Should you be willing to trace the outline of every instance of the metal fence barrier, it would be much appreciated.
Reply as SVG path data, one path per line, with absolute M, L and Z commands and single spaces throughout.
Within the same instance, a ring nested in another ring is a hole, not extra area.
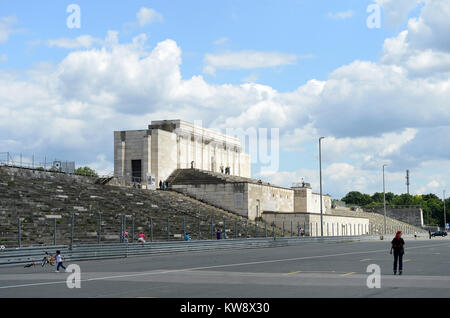
M 59 215 L 45 215 L 46 219 L 29 216 L 16 217 L 17 213 L 10 212 L 8 216 L 10 221 L 0 224 L 0 244 L 8 248 L 23 247 L 33 245 L 66 245 L 98 243 L 96 244 L 135 242 L 141 232 L 150 242 L 163 241 L 183 241 L 187 233 L 192 240 L 204 240 L 217 238 L 239 239 L 250 238 L 287 237 L 320 237 L 319 222 L 283 222 L 275 226 L 275 222 L 268 223 L 264 221 L 251 223 L 246 220 L 239 220 L 222 219 L 214 217 L 176 216 L 171 215 L 154 217 L 139 216 L 133 212 L 129 215 L 121 214 L 110 217 L 97 213 L 90 206 L 86 213 L 66 212 L 54 212 Z M 335 237 L 369 235 L 381 235 L 384 230 L 382 225 L 373 224 L 361 225 L 354 225 L 343 223 L 324 223 L 324 236 Z M 398 230 L 402 230 L 404 234 L 411 234 L 415 232 L 415 227 L 407 225 L 392 226 L 388 225 L 386 233 L 393 234 Z
M 46 246 L 3 249 L 0 253 L 0 266 L 7 266 L 29 264 L 34 262 L 39 267 L 46 251 L 51 255 L 57 250 L 60 250 L 66 261 L 88 260 L 93 259 L 116 258 L 125 258 L 133 256 L 170 253 L 211 250 L 232 249 L 265 248 L 282 247 L 299 244 L 325 242 L 346 242 L 370 240 L 380 240 L 380 236 L 376 235 L 365 235 L 363 236 L 315 237 L 286 237 L 214 240 L 192 241 L 181 242 L 177 241 L 171 242 L 122 243 L 73 245 L 71 250 L 69 245 Z

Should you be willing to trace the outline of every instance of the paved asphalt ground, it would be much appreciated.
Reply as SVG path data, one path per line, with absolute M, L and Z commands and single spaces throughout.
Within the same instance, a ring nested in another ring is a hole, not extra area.
M 17 297 L 62 297 L 66 298 L 79 297 L 87 298 L 94 297 L 106 298 L 115 297 L 200 298 L 246 298 L 261 297 L 265 298 L 354 297 L 430 297 L 435 298 L 450 297 L 450 238 L 435 238 L 431 239 L 406 239 L 406 253 L 404 257 L 404 275 L 394 276 L 392 270 L 393 256 L 389 254 L 390 243 L 386 241 L 306 243 L 295 246 L 271 248 L 206 251 L 116 259 L 74 262 L 81 267 L 81 289 L 69 289 L 66 285 L 66 279 L 70 273 L 54 273 L 55 268 L 51 266 L 30 268 L 16 267 L 0 268 L 0 298 Z M 371 264 L 378 264 L 381 269 L 381 288 L 369 289 L 366 284 L 368 276 L 367 266 Z

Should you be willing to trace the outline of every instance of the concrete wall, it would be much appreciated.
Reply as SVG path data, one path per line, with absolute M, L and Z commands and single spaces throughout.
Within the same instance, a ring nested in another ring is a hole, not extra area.
M 294 190 L 257 184 L 252 184 L 248 183 L 248 216 L 250 220 L 254 220 L 257 217 L 261 217 L 263 211 L 292 212 L 294 211 Z
M 386 216 L 418 227 L 424 227 L 423 218 L 423 210 L 420 208 L 413 208 L 415 207 L 407 208 L 398 208 L 386 207 Z M 378 208 L 363 209 L 364 211 L 371 212 L 379 213 L 384 215 L 384 207 Z
M 152 159 L 151 164 L 151 172 L 155 174 L 156 180 L 156 184 L 158 185 L 160 180 L 164 181 L 168 178 L 171 173 L 177 168 L 178 161 L 177 160 L 177 138 L 176 134 L 162 130 L 158 129 L 152 129 L 151 156 Z
M 243 216 L 247 217 L 248 213 L 248 205 L 245 203 L 248 202 L 248 187 L 246 183 L 223 183 L 219 184 L 211 184 L 189 185 L 173 185 L 172 188 L 176 191 L 184 193 L 196 198 L 197 199 L 236 213 Z
M 262 217 L 262 212 L 269 209 L 273 211 L 282 212 L 293 212 L 293 191 L 289 189 L 249 183 L 222 183 L 218 184 L 182 185 L 173 185 L 172 188 L 176 191 L 184 193 L 206 202 L 246 217 L 250 220 L 254 220 L 257 216 Z
M 291 223 L 293 224 L 294 234 L 298 231 L 297 226 L 299 226 L 305 230 L 305 234 L 313 236 L 320 236 L 320 215 L 309 213 L 285 213 L 263 212 L 263 219 L 269 224 L 275 223 L 278 227 L 282 228 L 284 223 L 286 232 L 290 231 Z M 369 233 L 369 219 L 364 218 L 350 217 L 327 215 L 323 215 L 323 230 L 324 236 L 340 236 L 361 235 Z
M 209 129 L 200 128 L 182 121 L 168 121 L 177 127 L 173 132 L 161 129 L 156 125 L 152 125 L 151 130 L 119 131 L 114 132 L 114 169 L 115 175 L 130 178 L 132 174 L 131 165 L 131 160 L 142 160 L 142 178 L 146 177 L 149 172 L 155 174 L 157 182 L 164 180 L 177 168 L 191 168 L 191 162 L 194 162 L 194 168 L 211 171 L 220 172 L 220 165 L 231 168 L 231 175 L 251 178 L 251 166 L 250 155 L 242 152 L 239 139 L 221 134 Z M 152 123 L 160 124 L 162 123 L 157 121 Z
M 320 194 L 313 193 L 311 188 L 307 187 L 297 187 L 293 188 L 294 192 L 294 212 L 315 213 L 320 213 Z M 331 210 L 331 197 L 327 195 L 322 195 L 322 208 L 324 214 Z
M 251 158 L 249 154 L 241 152 L 239 155 L 239 173 L 238 175 L 243 177 L 250 178 L 251 178 Z
M 116 176 L 122 176 L 131 178 L 132 174 L 132 160 L 142 160 L 142 177 L 145 177 L 148 171 L 148 163 L 144 161 L 148 160 L 148 156 L 144 154 L 144 149 L 150 140 L 146 139 L 152 137 L 147 135 L 147 130 L 137 130 L 135 131 L 114 132 L 114 171 Z

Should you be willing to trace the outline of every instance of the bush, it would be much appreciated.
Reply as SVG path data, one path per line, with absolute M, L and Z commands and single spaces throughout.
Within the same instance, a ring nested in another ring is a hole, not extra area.
M 98 177 L 98 175 L 95 170 L 92 169 L 86 166 L 85 167 L 81 167 L 75 170 L 75 174 L 78 175 L 88 176 L 93 177 Z

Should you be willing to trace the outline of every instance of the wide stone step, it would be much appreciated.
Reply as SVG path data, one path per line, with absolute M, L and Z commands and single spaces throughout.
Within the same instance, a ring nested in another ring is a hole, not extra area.
M 49 180 L 43 177 L 36 178 L 24 177 L 19 174 L 11 175 L 2 173 L 3 169 L 0 166 L 0 241 L 4 240 L 2 244 L 11 247 L 17 246 L 17 217 L 21 218 L 22 245 L 45 244 L 53 244 L 53 219 L 48 219 L 47 215 L 57 215 L 62 218 L 57 219 L 57 241 L 67 244 L 70 239 L 71 219 L 72 213 L 76 214 L 74 234 L 74 241 L 96 242 L 95 234 L 98 227 L 98 213 L 102 214 L 102 240 L 106 237 L 117 237 L 120 231 L 120 215 L 135 215 L 135 231 L 142 230 L 149 236 L 149 219 L 153 220 L 155 238 L 167 238 L 167 218 L 171 219 L 171 233 L 180 234 L 183 230 L 183 216 L 186 220 L 186 229 L 196 235 L 200 218 L 202 238 L 209 238 L 210 226 L 210 221 L 213 217 L 215 228 L 220 228 L 223 218 L 227 223 L 228 231 L 234 231 L 234 222 L 238 222 L 239 234 L 242 235 L 245 219 L 222 210 L 177 193 L 169 191 L 152 191 L 130 188 L 122 188 L 68 180 Z M 127 231 L 131 231 L 131 219 L 127 217 Z M 249 234 L 253 233 L 250 227 Z

